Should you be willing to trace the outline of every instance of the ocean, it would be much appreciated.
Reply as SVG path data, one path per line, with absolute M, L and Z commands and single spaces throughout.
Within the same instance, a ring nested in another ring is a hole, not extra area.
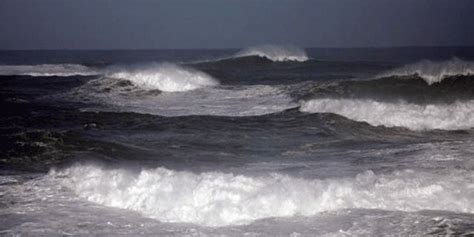
M 265 45 L 245 49 L 125 50 L 0 51 L 0 236 L 118 236 L 375 236 L 474 235 L 474 48 L 460 47 L 346 48 L 308 48 Z

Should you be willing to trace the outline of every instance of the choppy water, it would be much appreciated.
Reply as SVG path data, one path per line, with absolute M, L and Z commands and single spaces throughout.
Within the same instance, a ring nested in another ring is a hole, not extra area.
M 96 235 L 243 236 L 325 236 L 442 235 L 474 234 L 474 130 L 474 50 L 470 48 L 330 49 L 304 49 L 264 46 L 241 50 L 115 51 L 10 51 L 0 53 L 0 100 L 2 111 L 0 121 L 0 233 L 6 235 Z

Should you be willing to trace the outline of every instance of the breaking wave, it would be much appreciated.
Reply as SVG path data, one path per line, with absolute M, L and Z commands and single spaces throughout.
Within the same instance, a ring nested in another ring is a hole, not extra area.
M 215 79 L 203 72 L 169 63 L 164 63 L 158 64 L 150 64 L 138 66 L 113 66 L 103 69 L 96 69 L 78 64 L 53 64 L 31 65 L 0 65 L 0 75 L 21 75 L 39 77 L 60 76 L 58 77 L 79 76 L 104 76 L 117 79 L 121 79 L 130 81 L 136 86 L 150 90 L 158 90 L 168 92 L 186 91 L 200 88 L 208 86 L 214 86 L 220 84 Z
M 308 56 L 304 50 L 300 48 L 289 46 L 261 45 L 263 46 L 257 46 L 244 49 L 236 54 L 236 57 L 256 56 L 263 57 L 276 62 L 289 61 L 294 61 L 303 62 L 309 60 Z
M 96 69 L 90 68 L 86 66 L 78 64 L 40 64 L 38 65 L 0 65 L 0 75 L 6 76 L 10 75 L 21 75 L 38 77 L 57 76 L 63 77 L 70 76 L 87 76 L 98 75 L 99 73 Z
M 189 91 L 185 93 L 155 93 L 137 88 L 132 85 L 117 85 L 115 79 L 106 80 L 100 79 L 88 83 L 66 95 L 67 98 L 77 101 L 93 100 L 102 105 L 83 109 L 85 111 L 131 112 L 143 114 L 149 114 L 165 116 L 211 115 L 214 116 L 256 116 L 278 112 L 300 106 L 295 101 L 282 90 L 276 87 L 268 86 L 251 86 L 231 88 L 227 87 L 205 88 L 198 90 Z
M 357 99 L 369 99 L 381 101 L 389 101 L 393 102 L 404 101 L 416 104 L 438 104 L 442 103 L 446 104 L 458 101 L 474 100 L 474 76 L 459 76 L 447 77 L 440 82 L 429 86 L 423 79 L 417 76 L 410 76 L 400 77 L 396 76 L 394 77 L 387 77 L 379 79 L 367 80 L 348 80 L 337 82 L 322 83 L 306 86 L 300 86 L 293 95 L 300 100 L 305 100 L 317 98 L 334 98 Z
M 326 98 L 322 99 L 314 99 L 303 103 L 300 109 L 301 112 L 318 113 L 335 113 L 356 121 L 366 122 L 374 126 L 382 125 L 388 127 L 403 127 L 415 130 L 421 130 L 438 129 L 451 130 L 468 129 L 474 127 L 474 101 L 458 101 L 451 104 L 413 104 L 401 101 L 396 103 L 382 102 L 366 99 L 333 99 Z
M 406 170 L 385 174 L 376 174 L 371 171 L 361 173 L 354 177 L 327 179 L 304 179 L 276 173 L 272 173 L 257 177 L 217 172 L 212 172 L 197 174 L 184 171 L 180 172 L 162 168 L 143 170 L 136 172 L 119 169 L 105 169 L 92 165 L 77 165 L 61 171 L 51 171 L 48 177 L 59 180 L 61 184 L 69 188 L 81 197 L 98 204 L 137 211 L 148 217 L 164 222 L 186 222 L 209 226 L 218 226 L 246 224 L 258 219 L 272 217 L 286 217 L 298 215 L 308 216 L 327 211 L 350 208 L 379 209 L 407 211 L 416 211 L 430 209 L 474 213 L 474 189 L 472 188 L 470 171 L 462 170 L 453 171 L 449 174 L 430 173 Z
M 131 81 L 135 85 L 140 87 L 143 89 L 154 90 L 158 90 L 166 92 L 179 92 L 192 90 L 204 87 L 215 86 L 219 84 L 218 81 L 207 74 L 190 68 L 187 68 L 173 64 L 167 63 L 160 64 L 151 64 L 129 68 L 123 67 L 122 68 L 116 67 L 109 68 L 106 76 L 108 77 L 127 80 Z
M 405 76 L 416 75 L 424 79 L 429 85 L 440 82 L 444 79 L 449 77 L 456 76 L 467 76 L 474 75 L 474 62 L 468 62 L 456 58 L 451 60 L 438 62 L 426 60 L 399 68 L 383 74 L 378 77 Z

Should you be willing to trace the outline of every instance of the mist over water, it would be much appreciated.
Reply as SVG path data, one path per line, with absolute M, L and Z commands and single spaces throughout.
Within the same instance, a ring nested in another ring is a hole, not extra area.
M 0 96 L 2 107 L 0 196 L 0 233 L 27 235 L 92 235 L 224 235 L 302 236 L 377 235 L 384 232 L 405 235 L 452 235 L 473 233 L 474 197 L 473 174 L 474 81 L 471 57 L 453 58 L 454 49 L 435 57 L 424 48 L 415 49 L 410 56 L 398 49 L 373 51 L 374 58 L 367 59 L 368 51 L 322 51 L 284 46 L 264 45 L 239 50 L 175 52 L 154 51 L 153 61 L 142 52 L 111 52 L 109 56 L 98 54 L 82 62 L 71 61 L 77 51 L 50 61 L 53 56 L 24 55 L 29 64 L 3 59 L 0 68 Z M 119 54 L 135 59 L 124 63 Z M 167 54 L 186 55 L 173 59 Z

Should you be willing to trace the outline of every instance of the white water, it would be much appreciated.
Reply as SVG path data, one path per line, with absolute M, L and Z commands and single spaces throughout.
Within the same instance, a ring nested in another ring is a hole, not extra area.
M 100 73 L 96 70 L 83 65 L 77 64 L 40 64 L 38 65 L 0 65 L 0 75 L 22 75 L 39 77 L 54 76 L 58 76 L 62 77 L 69 76 L 87 76 L 96 75 Z
M 287 46 L 265 45 L 257 46 L 251 47 L 244 49 L 236 54 L 236 57 L 255 56 L 264 57 L 276 62 L 287 61 L 294 61 L 303 62 L 309 59 L 304 49 L 296 48 L 298 47 Z
M 107 77 L 129 80 L 135 85 L 144 89 L 153 90 L 155 89 L 166 92 L 179 92 L 192 90 L 200 88 L 219 85 L 218 81 L 205 73 L 189 68 L 168 63 L 164 63 L 160 64 L 150 64 L 141 66 L 129 67 L 114 67 L 110 68 L 106 74 Z
M 391 71 L 378 76 L 379 77 L 398 76 L 402 76 L 417 75 L 424 79 L 429 85 L 440 82 L 447 77 L 459 75 L 474 75 L 474 62 L 468 62 L 456 58 L 448 61 L 442 61 L 438 62 L 426 60 L 413 64 L 402 67 Z
M 112 66 L 108 68 L 100 70 L 90 68 L 86 66 L 78 64 L 53 64 L 31 65 L 0 65 L 0 75 L 22 75 L 39 77 L 54 76 L 66 77 L 67 76 L 81 76 L 104 75 L 112 78 L 131 81 L 133 84 L 146 90 L 158 90 L 166 92 L 174 92 L 187 91 L 210 86 L 215 86 L 220 83 L 215 79 L 203 72 L 170 63 L 152 64 L 129 66 Z
M 348 208 L 380 209 L 406 211 L 417 211 L 427 209 L 452 211 L 470 213 L 474 213 L 474 186 L 472 182 L 473 174 L 469 171 L 452 170 L 446 175 L 407 170 L 386 174 L 375 174 L 370 170 L 354 177 L 331 179 L 303 179 L 275 173 L 270 173 L 257 177 L 215 172 L 197 174 L 189 172 L 180 172 L 162 168 L 143 170 L 135 172 L 118 169 L 105 169 L 92 165 L 78 165 L 63 170 L 50 172 L 49 177 L 58 180 L 65 186 L 71 189 L 79 196 L 93 202 L 104 205 L 137 211 L 146 216 L 165 222 L 186 222 L 209 226 L 220 226 L 238 224 L 246 224 L 258 219 L 271 217 L 310 216 L 318 213 Z
M 458 102 L 450 104 L 442 104 L 438 105 L 432 104 L 422 105 L 412 104 L 404 102 L 393 103 L 381 102 L 365 99 L 314 99 L 303 103 L 300 109 L 302 112 L 317 113 L 335 113 L 356 121 L 366 122 L 374 126 L 382 125 L 388 127 L 403 127 L 415 130 L 442 129 L 448 130 L 467 129 L 474 127 L 474 101 Z
M 101 111 L 130 112 L 168 116 L 206 115 L 225 116 L 256 116 L 278 112 L 298 106 L 289 95 L 286 94 L 281 88 L 263 85 L 249 86 L 227 87 L 207 87 L 184 92 L 155 93 L 147 93 L 147 91 L 140 88 L 130 87 L 115 87 L 113 85 L 115 79 L 99 79 L 90 82 L 76 89 L 65 95 L 61 95 L 59 99 L 64 99 L 77 101 L 92 100 L 101 105 L 83 109 L 86 111 Z M 106 93 L 102 89 L 109 87 L 114 87 L 111 91 Z

